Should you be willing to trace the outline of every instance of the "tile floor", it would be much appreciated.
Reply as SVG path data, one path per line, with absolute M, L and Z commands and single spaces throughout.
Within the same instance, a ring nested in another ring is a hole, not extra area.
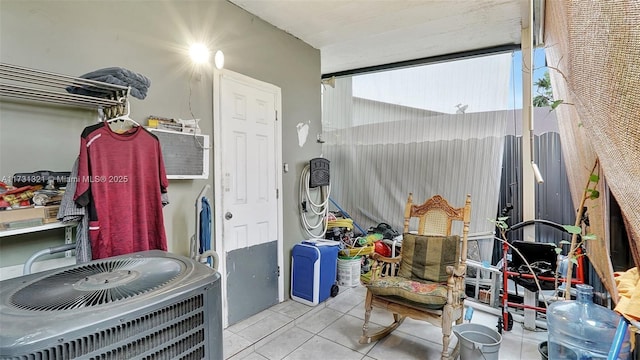
M 350 359 L 361 360 L 440 359 L 441 344 L 441 334 L 440 329 L 423 322 L 408 319 L 390 335 L 376 343 L 362 345 L 358 343 L 363 323 L 365 287 L 359 286 L 354 288 L 340 287 L 339 295 L 313 307 L 290 300 L 278 304 L 224 330 L 224 358 L 234 360 L 274 360 L 278 359 L 292 360 L 296 359 L 307 360 L 321 359 L 326 360 Z M 504 332 L 499 351 L 499 360 L 511 360 L 515 359 L 532 360 L 542 359 L 538 349 L 539 343 L 547 339 L 547 332 L 542 329 L 531 331 L 523 329 L 522 324 L 515 322 L 512 331 Z M 393 316 L 381 310 L 374 309 L 371 318 L 370 330 L 375 330 L 391 323 Z M 483 311 L 474 310 L 471 322 L 495 328 L 498 316 Z M 451 348 L 458 342 L 456 336 L 452 335 Z M 482 354 L 478 353 L 477 359 L 482 359 Z

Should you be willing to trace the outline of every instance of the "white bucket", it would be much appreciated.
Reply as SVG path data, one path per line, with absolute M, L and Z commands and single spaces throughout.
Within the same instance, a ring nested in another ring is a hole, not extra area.
M 355 257 L 345 258 L 338 258 L 337 263 L 337 276 L 338 284 L 342 286 L 352 287 L 360 285 L 360 279 L 361 259 L 360 255 Z
M 453 326 L 453 331 L 460 342 L 460 360 L 498 360 L 500 345 L 502 338 L 498 332 L 486 326 L 478 324 L 467 323 Z

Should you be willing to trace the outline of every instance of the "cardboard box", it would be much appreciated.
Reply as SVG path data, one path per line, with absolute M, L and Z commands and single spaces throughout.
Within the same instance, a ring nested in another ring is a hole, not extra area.
M 59 205 L 55 205 L 51 206 L 34 207 L 23 209 L 16 209 L 0 211 L 0 223 L 9 223 L 27 220 L 37 219 L 41 219 L 43 223 L 48 223 L 58 221 L 56 220 Z
M 44 209 L 44 214 L 43 221 L 44 223 L 48 223 L 57 222 L 57 216 L 59 209 L 60 205 L 51 205 L 49 206 L 45 206 Z

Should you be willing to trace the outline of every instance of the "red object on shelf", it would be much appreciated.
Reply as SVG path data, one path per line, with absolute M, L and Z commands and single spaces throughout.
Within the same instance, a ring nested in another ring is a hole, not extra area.
M 374 246 L 375 252 L 385 257 L 391 257 L 391 248 L 386 244 L 381 241 L 375 241 Z
M 1 194 L 0 193 L 0 198 L 6 195 L 14 194 L 23 192 L 32 189 L 32 186 L 26 186 L 18 188 L 11 190 L 10 190 Z

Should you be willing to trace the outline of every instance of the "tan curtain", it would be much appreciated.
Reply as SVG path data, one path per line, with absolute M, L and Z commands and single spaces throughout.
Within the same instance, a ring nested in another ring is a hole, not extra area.
M 565 101 L 557 109 L 557 113 L 567 171 L 574 202 L 578 204 L 596 158 L 600 162 L 599 172 L 620 205 L 624 217 L 635 264 L 640 264 L 640 156 L 640 2 L 635 0 L 579 1 L 552 0 L 546 2 L 545 27 L 545 51 L 555 99 Z M 615 302 L 617 297 L 608 248 L 607 228 L 605 223 L 606 199 L 602 196 L 596 200 L 587 202 L 591 225 L 590 231 L 598 236 L 598 240 L 588 242 L 587 252 L 590 260 Z M 602 181 L 599 188 L 602 194 Z

